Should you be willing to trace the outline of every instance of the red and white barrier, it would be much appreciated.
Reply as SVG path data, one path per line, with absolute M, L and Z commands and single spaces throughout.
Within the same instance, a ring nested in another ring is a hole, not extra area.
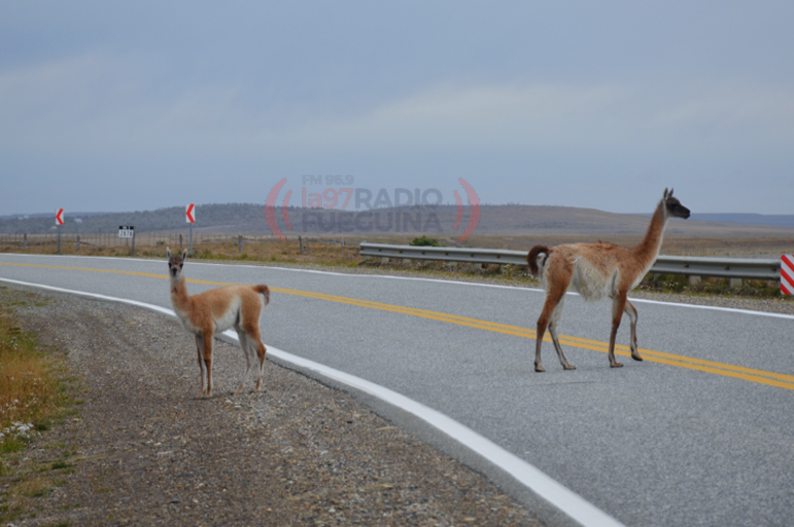
M 780 280 L 780 290 L 783 295 L 794 295 L 794 255 L 791 254 L 787 255 L 781 255 Z

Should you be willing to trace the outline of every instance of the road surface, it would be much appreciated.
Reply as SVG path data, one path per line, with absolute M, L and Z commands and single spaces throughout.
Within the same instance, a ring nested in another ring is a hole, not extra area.
M 587 303 L 574 295 L 567 299 L 559 333 L 575 371 L 562 371 L 550 342 L 544 345 L 545 374 L 533 373 L 534 325 L 543 300 L 543 292 L 525 288 L 253 266 L 207 264 L 188 261 L 184 270 L 192 293 L 225 283 L 268 283 L 273 296 L 262 320 L 265 343 L 362 378 L 409 397 L 461 423 L 534 466 L 620 522 L 631 525 L 781 525 L 790 523 L 794 510 L 794 318 L 720 309 L 710 309 L 637 301 L 642 363 L 632 361 L 622 346 L 624 369 L 609 369 L 605 351 L 610 324 L 609 303 Z M 170 308 L 165 261 L 2 254 L 0 258 L 0 277 L 126 298 Z M 363 398 L 384 414 L 487 473 L 514 494 L 530 501 L 525 489 L 442 434 L 372 398 Z M 628 320 L 618 335 L 619 343 L 628 344 Z

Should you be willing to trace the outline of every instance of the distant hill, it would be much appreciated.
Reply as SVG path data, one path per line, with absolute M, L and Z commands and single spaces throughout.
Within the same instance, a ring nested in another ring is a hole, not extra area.
M 467 207 L 460 209 L 450 205 L 424 208 L 408 207 L 355 212 L 321 209 L 289 208 L 285 211 L 275 208 L 270 222 L 287 234 L 347 234 L 356 235 L 404 233 L 452 234 L 462 232 L 475 212 Z M 646 228 L 651 214 L 621 214 L 592 209 L 554 206 L 512 205 L 484 205 L 479 208 L 478 234 L 538 234 L 589 233 L 595 236 L 643 233 Z M 135 225 L 137 232 L 158 232 L 183 231 L 186 227 L 183 207 L 170 207 L 156 210 L 112 213 L 75 213 L 67 211 L 64 233 L 83 232 L 87 233 L 114 232 L 121 225 Z M 688 236 L 765 233 L 784 234 L 794 226 L 794 215 L 727 214 L 696 214 L 688 221 L 677 220 L 668 224 L 668 232 Z M 271 228 L 265 220 L 265 210 L 261 204 L 231 203 L 227 204 L 201 204 L 197 206 L 196 232 L 261 235 L 271 234 Z M 0 216 L 0 233 L 11 234 L 53 232 L 53 214 Z
M 711 213 L 709 214 L 693 214 L 691 218 L 699 221 L 703 221 L 744 225 L 753 225 L 794 228 L 794 215 L 770 215 L 746 213 Z

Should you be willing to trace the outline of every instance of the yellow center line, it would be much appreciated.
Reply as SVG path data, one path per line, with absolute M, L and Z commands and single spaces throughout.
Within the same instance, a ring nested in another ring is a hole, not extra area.
M 348 305 L 362 308 L 394 313 L 522 338 L 534 340 L 536 335 L 534 330 L 519 326 L 483 320 L 466 316 L 330 294 L 282 287 L 271 287 L 272 292 L 282 294 Z M 645 361 L 722 376 L 794 391 L 794 375 L 762 370 L 743 366 L 648 349 L 640 348 L 640 352 Z M 73 266 L 8 262 L 0 262 L 0 266 L 99 273 L 167 280 L 169 275 L 146 272 Z M 586 338 L 564 335 L 560 335 L 560 341 L 563 346 L 608 353 L 608 343 Z M 232 282 L 227 282 L 188 278 L 189 283 L 201 285 L 216 286 L 239 285 Z M 630 348 L 624 345 L 616 345 L 616 354 L 623 356 L 630 356 Z M 546 337 L 545 342 L 551 341 Z

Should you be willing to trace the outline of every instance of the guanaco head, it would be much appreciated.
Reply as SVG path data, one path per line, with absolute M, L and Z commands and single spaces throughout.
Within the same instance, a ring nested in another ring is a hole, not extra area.
M 665 189 L 663 199 L 667 216 L 678 217 L 686 219 L 690 216 L 690 211 L 687 207 L 683 206 L 677 198 L 673 196 L 673 189 Z
M 167 246 L 167 254 L 168 260 L 169 274 L 172 279 L 178 279 L 180 276 L 185 261 L 187 257 L 187 250 L 183 249 L 181 252 L 174 255 Z

